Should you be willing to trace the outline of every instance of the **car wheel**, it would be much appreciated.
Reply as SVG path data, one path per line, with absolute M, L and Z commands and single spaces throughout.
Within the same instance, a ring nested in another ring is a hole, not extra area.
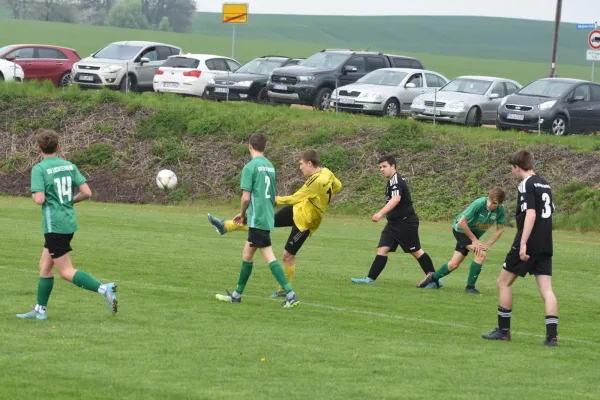
M 551 125 L 551 133 L 557 136 L 562 136 L 566 134 L 567 128 L 567 122 L 565 117 L 561 115 L 559 115 L 554 118 Z
M 386 116 L 396 117 L 400 116 L 400 112 L 401 112 L 400 106 L 397 100 L 395 99 L 390 99 L 384 104 L 383 111 L 383 115 Z
M 496 129 L 501 131 L 505 131 L 509 130 L 509 128 L 501 125 L 499 125 L 497 123 L 496 128 Z
M 257 102 L 260 103 L 268 103 L 269 101 L 269 99 L 266 86 L 259 91 L 259 92 L 257 96 Z
M 330 108 L 330 102 L 331 98 L 332 90 L 328 88 L 323 88 L 318 91 L 313 106 L 318 110 L 324 111 L 328 111 Z
M 466 125 L 471 126 L 477 127 L 481 126 L 481 120 L 479 110 L 477 107 L 472 107 L 469 111 L 466 118 Z
M 59 83 L 58 87 L 63 88 L 67 87 L 71 85 L 71 73 L 69 72 L 65 72 L 60 78 L 58 83 Z
M 119 86 L 119 90 L 125 92 L 137 91 L 137 83 L 135 78 L 133 75 L 129 75 L 123 77 Z

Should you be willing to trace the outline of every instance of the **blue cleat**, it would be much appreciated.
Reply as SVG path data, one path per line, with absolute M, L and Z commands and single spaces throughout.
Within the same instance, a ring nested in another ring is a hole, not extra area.
M 37 312 L 34 308 L 30 312 L 22 314 L 17 314 L 16 316 L 17 318 L 26 319 L 30 319 L 44 320 L 48 319 L 46 313 L 41 313 Z
M 370 278 L 365 275 L 363 278 L 351 278 L 351 281 L 358 284 L 366 284 L 370 285 L 375 284 L 375 280 L 374 280 Z
M 224 219 L 218 219 L 213 216 L 209 213 L 207 214 L 208 218 L 208 221 L 214 226 L 216 230 L 219 235 L 223 235 L 226 233 L 224 223 Z
M 106 287 L 106 291 L 103 295 L 110 307 L 110 312 L 111 310 L 112 315 L 116 315 L 118 307 L 116 291 L 117 291 L 117 287 L 116 284 L 111 282 L 104 285 Z
M 427 285 L 425 288 L 430 289 L 439 289 L 443 287 L 443 282 L 440 278 L 437 282 L 434 281 Z
M 269 297 L 271 298 L 275 298 L 286 297 L 286 293 L 283 291 L 278 290 L 280 289 L 276 289 L 276 291 Z

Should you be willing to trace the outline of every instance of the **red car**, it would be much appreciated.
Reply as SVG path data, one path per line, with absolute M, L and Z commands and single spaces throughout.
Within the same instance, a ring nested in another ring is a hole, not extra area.
M 23 45 L 11 45 L 0 48 L 0 58 L 10 61 L 14 61 L 24 69 L 25 80 L 51 80 L 56 87 L 65 87 L 70 85 L 71 81 L 71 72 L 73 65 L 81 59 L 75 50 L 68 48 L 49 45 L 21 44 Z

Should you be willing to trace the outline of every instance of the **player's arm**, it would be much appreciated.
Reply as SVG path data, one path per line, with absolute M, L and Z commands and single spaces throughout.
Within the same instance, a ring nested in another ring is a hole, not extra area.
M 34 192 L 33 194 L 32 192 L 32 197 L 35 203 L 39 205 L 43 205 L 45 201 L 45 193 L 43 192 Z
M 247 166 L 242 170 L 241 183 L 240 187 L 242 192 L 240 203 L 240 213 L 234 217 L 233 222 L 237 224 L 246 224 L 247 220 L 246 213 L 250 203 L 252 188 L 253 190 L 253 182 L 254 170 Z
M 37 165 L 32 169 L 31 178 L 31 187 L 32 197 L 35 203 L 39 205 L 43 205 L 45 201 L 45 190 L 43 170 Z
M 498 222 L 496 231 L 488 241 L 487 243 L 486 241 L 485 248 L 486 250 L 490 248 L 502 235 L 504 231 L 504 225 L 499 223 Z
M 391 200 L 377 213 L 372 216 L 371 219 L 373 222 L 377 222 L 384 216 L 389 212 L 392 210 L 399 204 L 401 200 L 401 196 L 399 195 L 392 195 Z
M 336 177 L 332 173 L 332 194 L 336 194 L 337 192 L 341 191 L 343 187 L 341 181 Z
M 88 184 L 84 182 L 78 187 L 79 191 L 74 197 L 73 200 L 73 204 L 81 202 L 91 198 L 92 194 L 91 189 L 90 189 Z
M 303 185 L 300 189 L 290 196 L 276 196 L 276 204 L 281 205 L 294 205 L 302 202 L 309 199 L 317 197 L 318 191 L 317 193 L 319 182 L 315 182 L 317 179 L 311 180 L 309 178 L 309 181 Z
M 466 236 L 470 239 L 474 248 L 483 248 L 484 246 L 483 244 L 475 235 L 470 229 L 468 225 L 468 221 L 465 215 L 463 215 L 460 219 L 458 223 L 458 225 Z M 466 212 L 470 211 L 469 210 L 468 208 Z
M 521 260 L 526 261 L 531 257 L 527 254 L 527 243 L 531 235 L 535 223 L 536 215 L 535 193 L 534 195 L 535 188 L 529 179 L 526 183 L 525 192 L 524 196 L 527 208 L 526 211 L 521 239 L 520 248 L 520 252 L 519 252 Z

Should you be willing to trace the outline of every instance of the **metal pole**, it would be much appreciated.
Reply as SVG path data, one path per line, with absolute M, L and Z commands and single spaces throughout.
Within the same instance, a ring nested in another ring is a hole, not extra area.
M 234 52 L 235 54 L 235 31 L 236 25 L 237 24 L 233 23 L 233 27 L 232 44 L 232 59 L 235 59 Z
M 338 113 L 338 104 L 339 100 L 338 85 L 338 79 L 336 75 L 335 78 L 335 85 L 336 100 L 335 102 L 336 106 L 335 110 L 337 116 Z
M 591 82 L 594 82 L 595 68 L 595 61 L 592 61 L 592 69 L 591 78 Z M 594 24 L 594 29 L 597 29 L 598 25 L 597 20 Z
M 555 19 L 554 36 L 552 54 L 550 74 L 549 77 L 554 78 L 556 73 L 556 63 L 557 49 L 559 34 L 559 29 L 561 17 L 562 5 L 562 0 L 557 0 L 556 12 Z
M 435 129 L 436 124 L 436 120 L 437 104 L 437 88 L 435 88 L 434 91 L 434 102 L 433 107 L 434 105 L 433 112 L 433 126 Z
M 126 86 L 125 91 L 127 95 L 129 92 L 129 84 L 128 67 L 128 62 L 126 62 L 126 73 L 125 80 Z
M 542 135 L 541 134 L 541 120 L 540 109 L 539 105 L 541 104 L 540 102 L 537 106 L 538 114 L 538 136 Z
M 229 94 L 229 70 L 227 71 L 227 75 L 226 88 L 227 92 L 226 93 L 226 104 L 228 104 Z

